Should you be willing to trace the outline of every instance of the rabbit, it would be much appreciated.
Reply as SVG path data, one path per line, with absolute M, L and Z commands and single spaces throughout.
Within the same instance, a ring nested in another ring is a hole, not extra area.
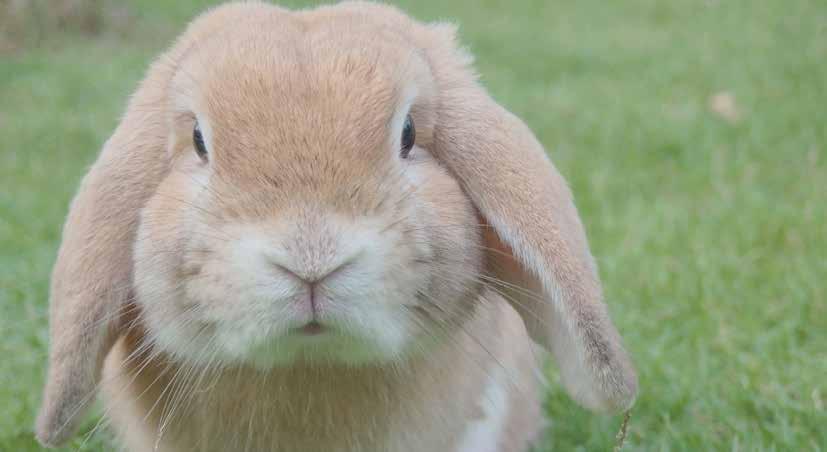
M 527 450 L 542 432 L 540 355 L 548 350 L 559 366 L 562 385 L 577 403 L 597 413 L 619 413 L 631 407 L 637 394 L 637 375 L 606 309 L 595 264 L 569 188 L 527 126 L 493 100 L 477 80 L 469 53 L 458 45 L 454 25 L 417 22 L 392 6 L 348 1 L 337 5 L 294 11 L 263 3 L 230 3 L 199 15 L 169 50 L 153 63 L 71 204 L 51 283 L 49 368 L 35 434 L 43 446 L 58 446 L 71 438 L 99 392 L 104 402 L 103 417 L 129 451 L 391 451 L 514 452 Z

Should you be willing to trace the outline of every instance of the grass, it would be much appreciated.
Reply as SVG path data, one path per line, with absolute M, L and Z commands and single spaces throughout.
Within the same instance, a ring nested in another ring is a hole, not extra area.
M 422 19 L 452 18 L 461 24 L 462 38 L 475 52 L 483 79 L 496 98 L 525 119 L 536 132 L 572 186 L 600 266 L 610 309 L 639 368 L 642 392 L 629 427 L 628 450 L 823 450 L 827 444 L 827 165 L 827 4 L 817 0 L 718 0 L 663 2 L 656 0 L 554 2 L 527 0 L 513 1 L 405 1 L 403 7 Z M 38 451 L 30 433 L 46 362 L 48 278 L 67 204 L 81 176 L 115 125 L 126 101 L 149 62 L 203 5 L 191 0 L 163 6 L 142 0 L 128 4 L 129 22 L 104 23 L 92 36 L 72 27 L 42 32 L 36 43 L 0 55 L 0 357 L 0 450 Z M 621 418 L 594 416 L 577 407 L 555 384 L 545 403 L 552 422 L 543 450 L 609 450 Z M 105 435 L 96 435 L 82 447 L 79 439 L 65 450 L 108 450 Z

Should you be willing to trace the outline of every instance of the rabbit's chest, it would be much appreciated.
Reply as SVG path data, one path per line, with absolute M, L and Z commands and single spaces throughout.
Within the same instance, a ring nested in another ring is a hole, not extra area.
M 138 376 L 131 375 L 136 369 L 111 369 L 105 393 L 108 413 L 121 441 L 132 451 L 201 451 L 205 452 L 244 451 L 292 452 L 301 451 L 352 452 L 420 452 L 425 450 L 467 452 L 496 452 L 507 418 L 507 390 L 501 379 L 485 373 L 458 375 L 450 372 L 397 382 L 381 378 L 343 375 L 331 386 L 321 375 L 307 376 L 303 381 L 269 375 L 225 372 L 219 376 L 208 370 L 168 369 L 150 364 L 142 367 Z
M 171 451 L 216 451 L 241 450 L 279 452 L 312 451 L 351 452 L 419 452 L 426 451 L 481 452 L 500 452 L 504 433 L 509 418 L 508 391 L 500 371 L 488 377 L 484 392 L 476 397 L 475 403 L 467 404 L 460 397 L 449 406 L 419 405 L 412 401 L 401 401 L 384 404 L 375 399 L 363 409 L 357 406 L 346 408 L 334 403 L 321 406 L 325 397 L 320 396 L 318 402 L 306 399 L 280 404 L 274 402 L 262 403 L 247 399 L 245 408 L 238 406 L 218 406 L 208 403 L 186 414 L 200 421 L 188 432 L 180 431 L 173 435 L 177 444 Z
M 511 336 L 459 335 L 449 342 L 453 348 L 432 351 L 420 364 L 401 370 L 397 368 L 358 369 L 338 368 L 333 370 L 301 369 L 261 372 L 248 369 L 192 369 L 158 361 L 147 361 L 134 355 L 135 345 L 127 338 L 120 340 L 106 360 L 103 388 L 108 417 L 127 450 L 169 452 L 189 451 L 348 452 L 523 452 L 529 439 L 535 437 L 540 425 L 540 408 L 530 343 L 515 314 L 505 309 L 494 312 L 492 323 L 514 324 L 518 332 Z

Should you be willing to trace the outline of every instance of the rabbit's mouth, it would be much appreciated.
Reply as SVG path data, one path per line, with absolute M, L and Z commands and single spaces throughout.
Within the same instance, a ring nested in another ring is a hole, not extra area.
M 325 334 L 329 332 L 329 327 L 315 320 L 313 320 L 298 328 L 293 330 L 293 333 L 296 334 L 306 336 L 316 336 Z
M 263 370 L 295 365 L 299 363 L 342 363 L 352 365 L 373 365 L 396 360 L 406 352 L 409 337 L 399 336 L 374 337 L 382 335 L 376 331 L 357 331 L 318 321 L 311 321 L 300 326 L 291 328 L 280 335 L 275 335 L 260 341 L 254 345 L 250 344 L 240 353 L 232 353 L 241 361 Z

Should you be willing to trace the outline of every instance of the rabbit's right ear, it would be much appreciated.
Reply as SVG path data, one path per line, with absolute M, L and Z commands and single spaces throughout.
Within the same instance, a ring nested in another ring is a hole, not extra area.
M 118 337 L 130 312 L 129 299 L 131 295 L 132 248 L 141 208 L 163 178 L 168 166 L 166 147 L 165 118 L 159 106 L 163 98 L 160 81 L 170 69 L 158 63 L 153 72 L 135 95 L 121 123 L 82 182 L 79 191 L 73 201 L 63 231 L 63 238 L 52 275 L 50 301 L 50 337 L 49 368 L 40 411 L 36 424 L 36 437 L 45 446 L 59 446 L 72 435 L 96 396 L 104 358 Z
M 63 232 L 62 242 L 52 276 L 50 300 L 50 337 L 49 368 L 41 406 L 35 428 L 38 440 L 45 446 L 58 446 L 70 438 L 96 396 L 104 358 L 121 333 L 129 316 L 133 265 L 133 247 L 141 210 L 169 170 L 168 138 L 170 134 L 166 112 L 170 82 L 183 55 L 200 42 L 228 25 L 237 26 L 245 20 L 284 11 L 267 4 L 238 3 L 217 7 L 194 20 L 172 48 L 154 63 L 132 99 L 120 124 L 83 181 L 71 207 Z

